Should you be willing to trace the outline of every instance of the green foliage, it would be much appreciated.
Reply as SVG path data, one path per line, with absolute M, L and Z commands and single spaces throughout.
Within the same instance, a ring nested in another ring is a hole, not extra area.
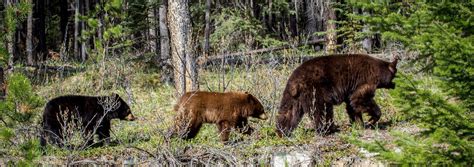
M 415 80 L 412 76 L 408 76 L 397 80 L 397 88 L 393 92 L 393 96 L 397 97 L 395 101 L 398 108 L 400 108 L 405 120 L 417 123 L 422 130 L 422 134 L 414 136 L 406 133 L 394 132 L 395 142 L 390 143 L 386 142 L 364 143 L 353 136 L 349 140 L 358 145 L 368 149 L 370 151 L 379 153 L 382 158 L 392 161 L 402 163 L 459 164 L 472 164 L 474 155 L 474 120 L 473 115 L 469 115 L 469 110 L 464 106 L 452 101 L 447 95 L 437 90 L 433 85 L 440 82 L 425 80 Z M 388 148 L 394 144 L 399 150 Z
M 343 39 L 342 46 L 338 46 L 338 48 L 342 48 L 347 50 L 352 53 L 354 50 L 358 50 L 362 48 L 360 40 L 361 42 L 365 38 L 370 36 L 374 34 L 370 32 L 363 32 L 362 30 L 364 25 L 362 19 L 363 15 L 362 15 L 356 10 L 354 10 L 353 6 L 349 4 L 335 3 L 333 6 L 337 12 L 341 13 L 343 19 L 333 20 L 328 21 L 330 22 L 334 22 L 338 27 L 336 31 L 337 33 L 337 37 Z
M 440 92 L 434 92 L 433 90 L 425 88 L 426 84 L 419 80 L 413 80 L 409 78 L 399 79 L 396 91 L 394 91 L 394 96 L 399 97 L 396 102 L 401 111 L 407 119 L 413 120 L 427 130 L 426 133 L 432 133 L 441 128 L 446 128 L 456 132 L 462 138 L 467 138 L 474 139 L 474 125 L 472 116 L 469 113 L 466 107 L 457 103 L 453 103 L 449 96 Z
M 262 29 L 261 23 L 257 20 L 249 16 L 246 12 L 233 8 L 224 8 L 219 14 L 213 18 L 216 25 L 216 29 L 210 36 L 211 45 L 216 46 L 226 45 L 232 50 L 246 49 L 245 43 L 244 39 L 248 39 L 251 37 L 256 37 Z
M 83 32 L 82 40 L 86 41 L 93 37 L 97 33 L 100 25 L 103 32 L 102 36 L 94 38 L 94 47 L 89 52 L 93 61 L 99 62 L 108 56 L 116 55 L 115 53 L 119 52 L 123 52 L 127 50 L 132 45 L 132 41 L 128 39 L 123 38 L 131 33 L 131 29 L 132 28 L 128 27 L 134 25 L 129 18 L 127 23 L 127 14 L 122 12 L 123 4 L 122 0 L 115 0 L 111 1 L 108 1 L 102 6 L 98 4 L 95 8 L 95 10 L 89 12 L 87 16 L 81 16 L 80 18 L 87 23 L 89 29 Z
M 43 100 L 38 96 L 34 94 L 32 89 L 30 80 L 20 73 L 14 73 L 7 77 L 9 78 L 7 80 L 8 85 L 6 90 L 7 94 L 6 99 L 0 102 L 0 117 L 4 126 L 11 127 L 19 126 L 17 124 L 30 124 L 34 115 L 36 115 L 33 110 L 43 105 Z
M 420 56 L 415 59 L 413 63 L 423 65 L 425 70 L 431 72 L 442 79 L 444 89 L 463 100 L 471 110 L 474 108 L 474 70 L 474 56 L 471 55 L 474 53 L 474 25 L 472 12 L 474 8 L 474 2 L 470 1 L 466 2 L 452 2 L 448 1 L 436 2 L 412 1 L 414 2 L 352 2 L 353 7 L 361 8 L 371 12 L 371 16 L 364 16 L 360 19 L 372 26 L 372 31 L 382 33 L 383 38 L 388 41 L 397 41 L 401 42 L 410 50 L 417 52 Z
M 20 160 L 9 165 L 28 166 L 33 166 L 33 161 L 35 158 L 40 156 L 39 143 L 35 138 L 27 138 L 22 140 L 18 140 L 18 136 L 23 136 L 25 132 L 19 131 L 15 131 L 15 129 L 22 128 L 29 129 L 33 123 L 33 117 L 38 114 L 33 111 L 43 105 L 43 100 L 38 96 L 33 93 L 30 80 L 21 73 L 13 73 L 7 77 L 7 94 L 6 99 L 0 101 L 0 117 L 1 121 L 0 126 L 0 146 L 7 149 L 8 154 L 18 153 L 21 158 Z

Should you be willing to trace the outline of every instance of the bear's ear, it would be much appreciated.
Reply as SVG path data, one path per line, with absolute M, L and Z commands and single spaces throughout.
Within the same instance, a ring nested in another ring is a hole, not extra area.
M 398 57 L 400 56 L 395 56 L 393 61 L 392 62 L 391 61 L 389 65 L 389 69 L 393 74 L 396 70 L 396 67 L 400 58 Z
M 253 104 L 255 100 L 254 101 L 254 97 L 250 94 L 247 94 L 247 101 L 252 104 Z
M 393 75 L 396 71 L 397 60 L 393 61 L 395 62 L 390 63 L 388 69 L 389 67 L 389 70 Z
M 296 97 L 298 94 L 298 84 L 292 83 L 294 84 L 291 84 L 289 88 L 289 92 L 292 97 Z
M 115 99 L 120 98 L 118 94 L 116 93 L 112 93 L 110 96 L 110 97 L 115 98 Z
M 245 91 L 245 94 L 249 94 L 249 92 Z

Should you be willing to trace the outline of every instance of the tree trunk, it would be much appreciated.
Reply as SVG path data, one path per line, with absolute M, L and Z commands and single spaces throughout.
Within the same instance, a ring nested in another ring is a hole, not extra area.
M 373 41 L 372 40 L 372 36 L 368 36 L 362 41 L 362 45 L 365 50 L 367 53 L 371 53 L 372 49 L 372 45 Z M 365 22 L 362 30 L 362 32 L 366 34 L 369 33 L 370 29 L 369 31 L 369 25 L 366 23 Z M 364 11 L 363 10 L 363 15 L 364 15 L 368 16 L 369 14 L 368 12 Z
M 62 54 L 68 50 L 68 44 L 67 29 L 69 18 L 68 3 L 69 2 L 65 0 L 61 0 L 60 3 L 60 25 L 61 35 L 63 44 L 62 50 L 64 50 Z
M 336 29 L 336 25 L 334 21 L 336 21 L 336 14 L 331 2 L 326 2 L 325 6 L 326 6 L 327 15 L 326 24 L 326 42 L 327 40 L 326 49 L 326 53 L 329 54 L 335 53 L 336 49 L 337 36 Z
M 167 17 L 168 1 L 166 0 L 162 0 L 162 2 L 159 8 L 159 22 L 160 44 L 160 61 L 160 66 L 162 70 L 162 76 L 161 81 L 164 83 L 169 84 L 173 82 L 173 74 L 171 61 L 170 50 L 170 45 L 169 34 Z
M 38 35 L 38 37 L 37 35 L 39 42 L 36 51 L 37 55 L 41 58 L 39 59 L 44 59 L 47 53 L 46 38 L 46 33 L 45 6 L 45 0 L 38 0 L 36 5 L 37 5 L 38 22 L 35 25 Z
M 6 42 L 8 54 L 9 54 L 8 58 L 7 67 L 7 74 L 12 72 L 13 70 L 14 64 L 13 66 L 14 51 L 14 47 L 13 47 L 15 35 L 15 27 L 8 27 L 13 29 L 7 29 L 7 34 L 10 34 L 5 38 L 7 38 L 7 42 Z M 8 0 L 6 2 L 5 8 L 8 8 L 13 6 L 14 4 Z M 14 26 L 16 26 L 15 24 Z
M 26 42 L 27 60 L 27 65 L 34 65 L 33 52 L 32 32 L 33 24 L 33 8 L 30 8 L 28 12 L 27 21 L 27 33 Z M 32 4 L 32 0 L 29 0 L 28 3 Z
M 0 69 L 0 100 L 4 100 L 5 99 L 6 91 L 6 87 L 4 74 L 4 70 L 1 66 Z
M 210 45 L 209 41 L 210 31 L 210 16 L 211 0 L 206 0 L 206 4 L 205 19 L 205 32 L 204 53 L 204 57 L 207 57 L 209 54 Z
M 157 21 L 156 4 L 155 6 L 153 0 L 148 0 L 147 4 L 148 3 L 149 4 L 147 9 L 148 13 L 147 19 L 148 29 L 148 33 L 146 36 L 146 37 L 148 44 L 147 50 L 154 54 L 155 59 L 157 56 L 157 51 L 158 50 L 156 46 L 158 46 L 157 43 Z
M 75 11 L 74 18 L 74 57 L 78 60 L 79 60 L 81 55 L 80 54 L 80 46 L 79 39 L 80 41 L 79 35 L 80 37 L 79 30 L 80 26 L 79 17 L 80 0 L 75 0 L 74 11 Z
M 305 9 L 306 19 L 306 24 L 305 29 L 308 40 L 314 40 L 314 34 L 317 30 L 317 6 L 313 0 L 305 0 L 305 4 L 306 10 Z
M 291 7 L 289 8 L 293 7 L 293 9 L 291 9 L 295 12 L 289 12 L 289 24 L 292 38 L 293 37 L 297 37 L 299 35 L 298 32 L 298 0 L 292 0 L 293 4 L 289 6 Z
M 80 41 L 81 45 L 81 58 L 82 62 L 85 62 L 87 59 L 87 50 L 86 52 L 87 45 L 87 41 Z M 89 0 L 85 0 L 80 6 L 80 9 L 81 15 L 85 15 L 87 13 L 89 5 Z M 80 31 L 85 30 L 86 30 L 85 22 L 84 21 L 80 21 Z M 82 35 L 82 34 L 83 33 L 79 34 Z
M 187 0 L 176 0 L 169 2 L 168 10 L 168 18 L 170 31 L 172 63 L 173 63 L 175 80 L 175 86 L 177 90 L 177 94 L 180 95 L 184 94 L 187 91 L 196 90 L 198 89 L 197 78 L 197 69 L 196 62 L 191 50 L 192 46 L 191 25 L 188 2 Z

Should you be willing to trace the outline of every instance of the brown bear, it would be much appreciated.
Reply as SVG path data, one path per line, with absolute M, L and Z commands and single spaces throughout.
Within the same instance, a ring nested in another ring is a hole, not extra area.
M 190 139 L 195 137 L 199 131 L 203 123 L 210 123 L 217 124 L 221 141 L 228 141 L 230 130 L 234 128 L 241 132 L 241 133 L 248 134 L 252 133 L 253 129 L 247 126 L 249 116 L 250 117 L 258 118 L 263 120 L 267 119 L 267 116 L 262 105 L 257 98 L 246 92 L 236 92 L 220 93 L 214 92 L 194 91 L 185 93 L 179 100 L 174 109 L 177 114 L 174 127 L 171 131 L 171 135 L 177 135 L 184 139 Z
M 280 137 L 289 135 L 298 125 L 304 113 L 307 113 L 313 121 L 316 130 L 326 130 L 326 132 L 334 130 L 333 117 L 333 105 L 338 105 L 345 101 L 347 112 L 352 123 L 356 122 L 363 125 L 362 113 L 368 113 L 371 117 L 369 121 L 369 125 L 374 125 L 379 119 L 381 115 L 380 109 L 373 99 L 376 88 L 385 88 L 392 89 L 396 86 L 392 81 L 397 71 L 396 67 L 398 59 L 397 57 L 393 62 L 388 62 L 362 54 L 342 54 L 317 57 L 305 62 L 294 70 L 287 82 L 286 88 L 283 93 L 276 125 L 277 133 Z
M 85 140 L 83 147 L 87 147 L 93 145 L 93 137 L 96 133 L 100 139 L 98 145 L 102 145 L 104 140 L 108 140 L 110 136 L 111 120 L 117 118 L 123 120 L 133 121 L 135 118 L 131 112 L 129 107 L 125 101 L 116 94 L 109 96 L 89 96 L 69 95 L 57 97 L 51 100 L 46 104 L 43 115 L 42 124 L 43 131 L 42 131 L 40 143 L 44 147 L 48 142 L 60 146 L 64 146 L 66 145 L 64 137 L 70 132 L 62 132 L 65 130 L 70 131 L 79 129 L 82 136 Z

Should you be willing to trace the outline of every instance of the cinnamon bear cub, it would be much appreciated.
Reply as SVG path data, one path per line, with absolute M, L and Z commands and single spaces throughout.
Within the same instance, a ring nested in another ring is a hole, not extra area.
M 232 129 L 236 129 L 243 134 L 248 134 L 252 133 L 253 129 L 247 126 L 249 116 L 250 117 L 258 118 L 263 120 L 267 119 L 267 116 L 262 105 L 257 98 L 246 92 L 235 92 L 221 93 L 213 92 L 195 91 L 185 93 L 174 107 L 174 111 L 178 113 L 172 131 L 172 135 L 177 135 L 184 139 L 191 139 L 195 137 L 199 131 L 203 123 L 208 123 L 217 124 L 221 141 L 226 142 L 229 138 L 229 134 Z

